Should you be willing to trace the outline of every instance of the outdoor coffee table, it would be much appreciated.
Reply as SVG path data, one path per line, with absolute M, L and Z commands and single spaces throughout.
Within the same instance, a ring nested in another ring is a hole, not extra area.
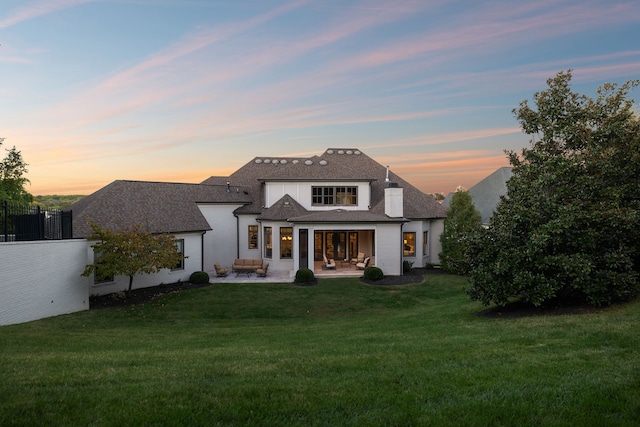
M 235 269 L 236 273 L 236 277 L 237 277 L 241 274 L 246 274 L 248 278 L 249 277 L 250 277 L 253 272 L 253 270 L 251 269 Z
M 343 269 L 351 266 L 350 260 L 346 259 L 344 260 L 335 260 L 336 263 L 339 264 L 342 269 Z

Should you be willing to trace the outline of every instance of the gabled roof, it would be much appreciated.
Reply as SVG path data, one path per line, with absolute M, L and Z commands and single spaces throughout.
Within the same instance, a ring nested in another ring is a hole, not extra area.
M 369 157 L 356 148 L 329 148 L 321 156 L 303 157 L 256 157 L 228 177 L 231 186 L 251 187 L 250 193 L 254 196 L 251 204 L 238 209 L 236 213 L 261 213 L 263 204 L 261 186 L 264 181 L 362 181 L 371 183 L 371 205 L 375 206 L 384 201 L 384 190 L 386 183 L 387 168 Z M 404 204 L 404 217 L 411 219 L 445 218 L 447 212 L 438 202 L 389 170 L 389 179 L 403 188 Z M 223 177 L 211 177 L 202 184 L 221 184 Z
M 107 229 L 118 230 L 138 225 L 151 232 L 178 233 L 210 230 L 210 226 L 198 208 L 198 204 L 231 204 L 239 206 L 234 213 L 258 215 L 258 219 L 283 220 L 306 222 L 395 222 L 413 219 L 444 218 L 446 210 L 433 199 L 357 149 L 327 149 L 322 155 L 307 158 L 297 157 L 256 157 L 228 177 L 212 176 L 200 184 L 193 184 L 118 180 L 73 204 L 73 233 L 76 238 L 88 237 L 92 232 L 87 222 L 91 220 Z M 262 187 L 265 181 L 315 181 L 370 182 L 372 210 L 367 211 L 349 211 L 340 209 L 328 211 L 309 212 L 290 196 L 285 196 L 268 209 L 263 208 L 264 204 Z M 404 218 L 390 218 L 384 214 L 384 191 L 387 174 L 390 181 L 403 188 Z
M 219 203 L 242 204 L 250 202 L 251 196 L 238 188 L 229 188 L 225 185 L 210 185 L 117 180 L 92 194 L 81 199 L 70 207 L 73 212 L 73 234 L 75 238 L 88 237 L 92 232 L 87 222 L 93 221 L 110 230 L 119 230 L 138 225 L 151 232 L 161 233 L 195 232 L 209 230 L 210 226 L 198 208 L 197 203 Z
M 507 193 L 507 182 L 512 176 L 512 167 L 501 167 L 480 181 L 468 190 L 469 194 L 472 198 L 474 205 L 481 215 L 483 224 L 489 224 L 491 218 L 499 202 L 501 196 Z M 453 193 L 448 195 L 443 202 L 443 206 L 448 207 L 451 201 Z
M 257 220 L 262 220 L 285 221 L 290 218 L 308 214 L 307 210 L 295 200 L 287 194 L 275 203 L 269 208 L 264 210 L 257 218 Z

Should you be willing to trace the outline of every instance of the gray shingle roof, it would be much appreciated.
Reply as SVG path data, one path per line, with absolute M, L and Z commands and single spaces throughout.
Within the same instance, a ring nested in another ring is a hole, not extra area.
M 474 205 L 481 215 L 483 224 L 489 224 L 492 216 L 499 202 L 501 196 L 507 194 L 507 188 L 506 184 L 512 175 L 512 167 L 501 167 L 480 181 L 468 190 L 469 194 L 472 198 Z M 452 193 L 447 196 L 443 202 L 443 206 L 448 208 L 453 194 Z
M 338 209 L 336 210 L 311 212 L 301 216 L 288 218 L 289 222 L 300 223 L 357 223 L 363 223 L 368 222 L 372 223 L 387 222 L 406 222 L 406 218 L 393 218 L 368 211 L 346 210 Z
M 321 155 L 307 158 L 299 157 L 256 157 L 228 177 L 232 186 L 236 185 L 251 188 L 250 192 L 253 196 L 252 204 L 242 207 L 236 213 L 261 213 L 263 204 L 261 186 L 263 182 L 271 180 L 278 181 L 327 181 L 336 180 L 363 181 L 371 183 L 371 205 L 375 206 L 384 201 L 384 191 L 387 168 L 369 157 L 356 148 L 329 148 Z M 390 170 L 389 179 L 403 188 L 404 202 L 404 217 L 411 219 L 445 218 L 447 212 L 438 202 L 395 174 Z M 222 183 L 223 177 L 212 177 L 202 182 L 205 184 Z
M 384 192 L 387 168 L 354 148 L 335 148 L 326 150 L 322 155 L 309 157 L 256 157 L 228 177 L 213 176 L 199 184 L 133 181 L 117 180 L 72 205 L 74 237 L 87 237 L 91 232 L 87 222 L 92 219 L 106 229 L 117 230 L 137 225 L 145 227 L 148 231 L 174 233 L 210 230 L 210 226 L 197 207 L 198 203 L 225 203 L 238 204 L 235 214 L 246 214 L 259 215 L 259 219 L 329 222 L 365 222 L 402 221 L 402 219 L 387 217 L 384 213 Z M 371 186 L 371 203 L 373 207 L 370 211 L 352 211 L 340 210 L 313 212 L 308 211 L 287 194 L 269 209 L 263 209 L 263 185 L 266 180 L 285 181 L 356 181 L 369 182 Z M 439 203 L 390 171 L 389 178 L 403 188 L 404 200 L 404 217 L 410 219 L 445 218 L 446 211 Z
M 308 214 L 309 212 L 289 195 L 285 195 L 269 208 L 264 210 L 257 218 L 259 220 L 264 220 L 285 221 L 290 218 Z
M 154 233 L 160 232 L 177 233 L 209 230 L 210 226 L 197 207 L 197 203 L 224 203 L 241 204 L 249 202 L 251 197 L 238 187 L 227 189 L 227 185 L 211 185 L 153 182 L 131 181 L 117 180 L 73 204 L 70 208 L 73 212 L 73 233 L 76 238 L 88 237 L 92 233 L 87 221 L 93 221 L 110 230 L 120 230 L 137 224 Z

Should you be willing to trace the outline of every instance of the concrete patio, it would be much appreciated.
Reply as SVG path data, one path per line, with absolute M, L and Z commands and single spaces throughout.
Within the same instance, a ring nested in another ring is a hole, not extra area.
M 215 272 L 209 272 L 211 283 L 289 283 L 294 281 L 295 272 L 287 270 L 283 271 L 273 270 L 269 269 L 266 277 L 261 277 L 253 273 L 249 274 L 232 272 L 223 277 L 217 277 Z M 358 277 L 363 276 L 363 270 L 357 270 L 353 265 L 340 265 L 335 269 L 324 269 L 322 262 L 315 262 L 314 269 L 314 275 L 318 278 Z

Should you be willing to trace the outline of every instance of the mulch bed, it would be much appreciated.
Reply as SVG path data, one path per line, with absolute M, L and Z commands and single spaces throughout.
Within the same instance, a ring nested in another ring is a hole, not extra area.
M 399 276 L 384 276 L 382 279 L 374 281 L 363 278 L 365 277 L 360 277 L 360 281 L 367 284 L 381 286 L 393 286 L 417 284 L 424 282 L 424 275 L 439 274 L 448 274 L 439 269 L 413 268 L 410 274 Z
M 177 283 L 157 285 L 159 286 L 134 289 L 127 293 L 110 294 L 90 297 L 90 309 L 99 309 L 104 308 L 129 306 L 143 304 L 152 300 L 157 297 L 171 293 L 211 286 L 211 283 L 203 284 L 192 284 L 188 282 L 177 282 Z M 117 297 L 122 295 L 122 298 Z
M 197 285 L 186 282 L 178 282 L 176 283 L 158 285 L 160 286 L 134 289 L 130 292 L 124 293 L 110 294 L 90 297 L 90 309 L 96 309 L 137 305 L 147 303 L 155 298 L 166 294 L 210 286 L 212 284 L 201 284 Z M 388 286 L 414 284 L 420 283 L 424 280 L 423 274 L 437 274 L 439 270 L 414 269 L 413 274 L 402 276 L 386 276 L 382 279 L 378 281 L 372 281 L 361 278 L 360 280 L 364 283 L 381 286 Z M 311 282 L 305 283 L 293 283 L 298 286 L 313 286 L 318 284 L 317 278 Z

